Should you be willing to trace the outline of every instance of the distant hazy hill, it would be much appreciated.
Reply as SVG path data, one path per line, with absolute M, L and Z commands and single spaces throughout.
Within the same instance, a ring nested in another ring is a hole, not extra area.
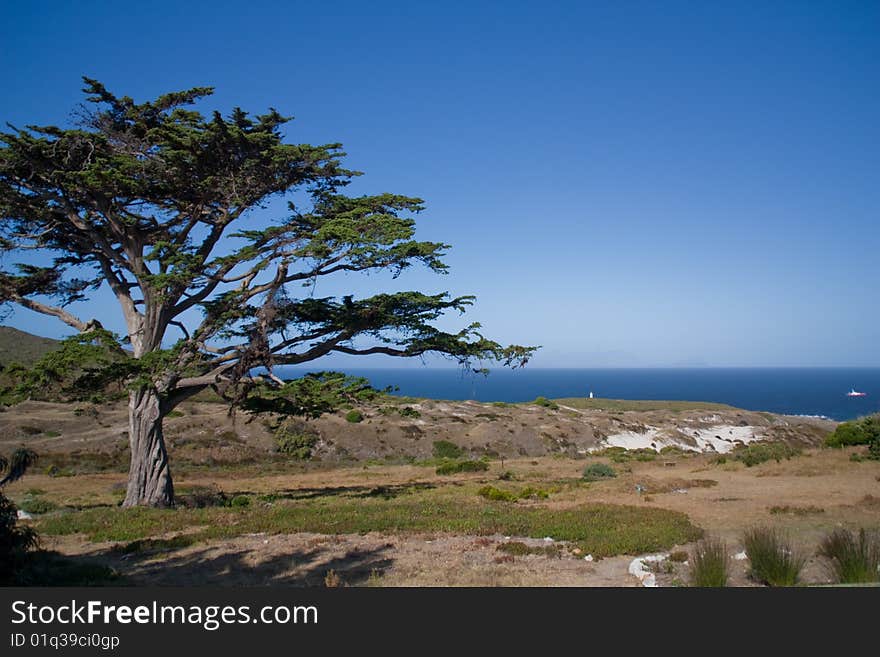
M 0 365 L 6 365 L 15 362 L 25 366 L 31 366 L 46 353 L 56 348 L 58 344 L 57 340 L 33 335 L 11 327 L 0 326 Z

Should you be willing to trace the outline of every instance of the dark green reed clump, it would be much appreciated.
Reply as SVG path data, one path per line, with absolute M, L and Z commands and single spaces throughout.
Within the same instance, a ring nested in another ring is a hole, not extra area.
M 829 569 L 837 583 L 871 583 L 880 581 L 880 537 L 875 533 L 867 533 L 863 527 L 857 535 L 850 531 L 843 529 L 836 529 L 823 539 L 818 550 L 819 555 L 829 560 Z
M 743 537 L 746 552 L 751 564 L 750 574 L 753 579 L 770 586 L 792 586 L 798 584 L 800 580 L 800 573 L 805 563 L 805 558 L 794 550 L 788 540 L 774 528 L 759 527 L 748 530 Z
M 690 556 L 691 578 L 691 585 L 697 587 L 727 587 L 729 576 L 729 560 L 727 544 L 718 539 L 708 538 L 698 542 Z

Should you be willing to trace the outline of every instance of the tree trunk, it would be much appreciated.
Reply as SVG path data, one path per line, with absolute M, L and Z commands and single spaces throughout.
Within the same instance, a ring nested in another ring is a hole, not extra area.
M 174 499 L 173 486 L 162 429 L 163 413 L 160 397 L 155 389 L 145 387 L 131 392 L 129 396 L 129 438 L 131 450 L 131 461 L 127 492 L 123 505 L 127 507 L 136 506 L 169 507 L 173 505 Z

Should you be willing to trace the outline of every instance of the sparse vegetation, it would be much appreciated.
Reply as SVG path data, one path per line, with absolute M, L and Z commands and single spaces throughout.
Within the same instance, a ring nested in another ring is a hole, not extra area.
M 539 406 L 547 408 L 551 410 L 558 410 L 559 407 L 558 404 L 544 397 L 538 396 L 532 403 Z
M 601 462 L 597 462 L 589 465 L 585 468 L 582 475 L 582 479 L 589 482 L 592 482 L 616 477 L 617 475 L 614 469 L 610 466 Z
M 823 539 L 817 553 L 828 560 L 830 565 L 829 569 L 836 583 L 871 583 L 880 581 L 880 536 L 876 533 L 869 533 L 863 527 L 856 536 L 853 532 L 843 529 L 836 529 Z
M 352 423 L 359 423 L 363 421 L 364 417 L 360 411 L 353 409 L 348 412 L 345 417 L 346 421 Z
M 693 550 L 689 560 L 691 572 L 691 585 L 697 587 L 726 587 L 729 579 L 729 559 L 727 545 L 722 541 L 712 538 L 707 538 L 697 543 Z
M 743 540 L 746 553 L 750 561 L 750 576 L 757 581 L 770 586 L 792 586 L 798 584 L 800 580 L 800 574 L 806 560 L 804 556 L 796 552 L 789 541 L 776 529 L 763 527 L 749 529 L 744 535 Z
M 300 460 L 310 459 L 313 450 L 319 439 L 319 435 L 304 422 L 293 418 L 285 418 L 275 426 L 274 433 L 279 452 Z
M 421 412 L 415 409 L 410 406 L 407 406 L 399 409 L 399 414 L 403 417 L 413 418 L 417 418 L 421 417 Z
M 488 470 L 489 464 L 482 460 L 460 460 L 454 461 L 450 460 L 441 464 L 436 469 L 436 474 L 441 475 L 448 475 L 466 472 L 476 472 Z
M 516 556 L 539 555 L 554 558 L 561 558 L 562 546 L 556 544 L 536 546 L 531 546 L 520 541 L 508 541 L 502 543 L 497 546 L 496 550 L 511 556 Z
M 819 514 L 826 512 L 823 508 L 814 505 L 802 506 L 796 506 L 784 505 L 782 506 L 773 506 L 769 508 L 769 513 L 773 515 L 788 515 L 803 516 Z
M 480 488 L 476 493 L 480 496 L 493 501 L 505 501 L 510 502 L 525 499 L 547 499 L 550 495 L 549 491 L 528 486 L 517 492 L 503 490 L 493 486 L 488 485 Z

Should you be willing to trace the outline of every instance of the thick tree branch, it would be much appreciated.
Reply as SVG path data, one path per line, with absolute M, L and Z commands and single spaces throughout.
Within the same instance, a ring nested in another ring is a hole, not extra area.
M 61 308 L 44 304 L 40 302 L 17 295 L 12 295 L 11 300 L 20 305 L 31 310 L 42 314 L 56 317 L 66 324 L 76 329 L 81 332 L 87 331 L 94 323 L 84 322 L 67 311 Z

